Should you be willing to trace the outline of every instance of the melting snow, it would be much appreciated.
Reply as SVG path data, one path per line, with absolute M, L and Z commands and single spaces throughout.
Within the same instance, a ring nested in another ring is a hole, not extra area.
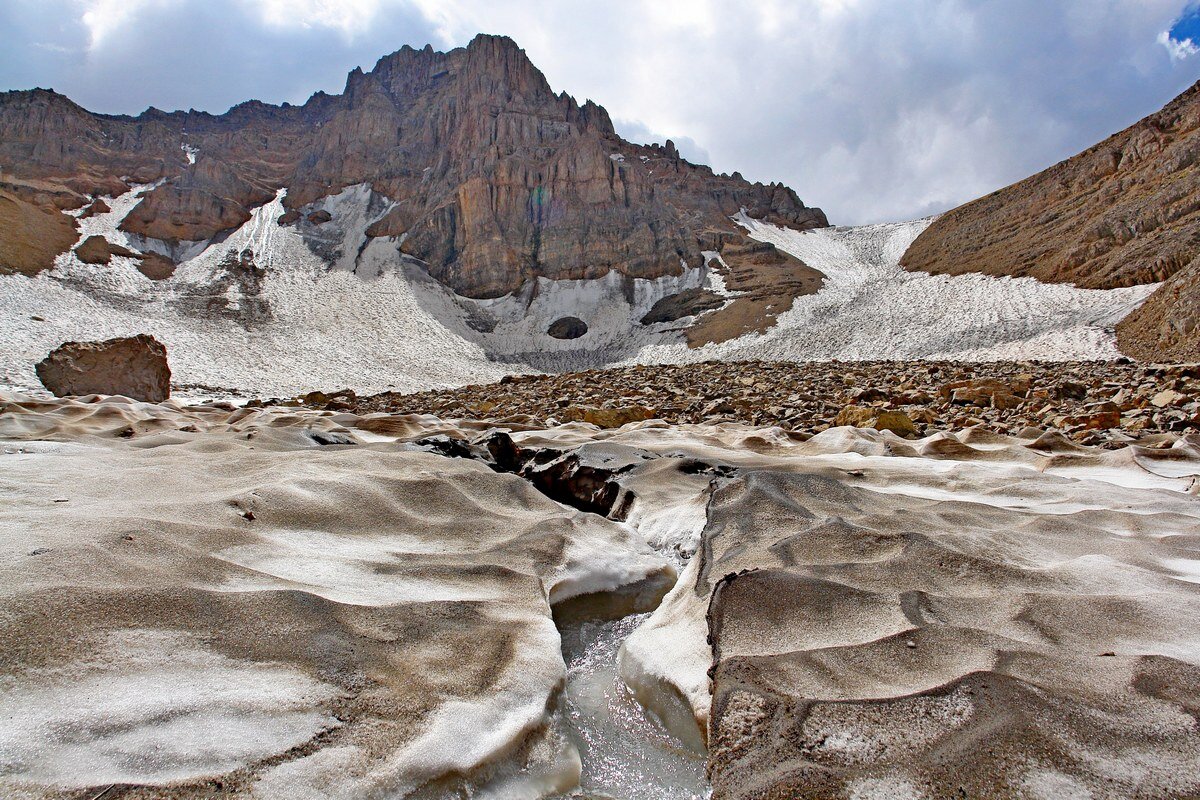
M 676 345 L 647 348 L 639 360 L 660 362 L 699 361 L 711 359 L 841 360 L 944 359 L 973 361 L 1013 359 L 1082 360 L 1119 357 L 1112 327 L 1149 296 L 1158 285 L 1109 290 L 1083 290 L 1070 285 L 1044 284 L 1030 278 L 997 278 L 983 275 L 941 276 L 906 271 L 898 265 L 903 253 L 932 220 L 798 232 L 753 220 L 742 213 L 737 219 L 755 240 L 769 242 L 827 275 L 820 292 L 797 299 L 769 331 L 693 350 Z
M 719 253 L 706 252 L 704 266 L 655 280 L 626 280 L 615 271 L 593 281 L 539 281 L 493 301 L 455 296 L 398 251 L 404 237 L 368 238 L 365 230 L 389 211 L 392 203 L 359 184 L 304 209 L 329 211 L 330 222 L 278 226 L 284 192 L 254 212 L 251 221 L 220 241 L 167 243 L 126 234 L 117 228 L 146 186 L 107 200 L 112 211 L 79 221 L 80 239 L 99 234 L 114 244 L 162 253 L 182 262 L 171 279 L 153 282 L 137 271 L 135 260 L 117 257 L 107 266 L 84 265 L 70 252 L 59 255 L 54 269 L 34 277 L 0 275 L 0 334 L 8 344 L 0 356 L 0 385 L 38 389 L 32 366 L 63 341 L 151 333 L 167 344 L 177 382 L 281 394 L 346 386 L 361 392 L 417 389 L 491 381 L 511 371 L 578 369 L 617 363 L 683 363 L 714 359 L 844 360 L 942 358 L 963 360 L 1108 358 L 1117 356 L 1112 326 L 1153 292 L 1154 285 L 1103 291 L 976 275 L 951 277 L 906 272 L 898 259 L 929 221 L 797 232 L 758 222 L 742 214 L 736 219 L 755 239 L 771 242 L 828 276 L 819 293 L 797 299 L 767 332 L 690 350 L 678 331 L 688 320 L 642 327 L 638 321 L 659 299 L 698 286 L 730 298 Z M 247 248 L 264 274 L 257 282 L 230 284 L 223 261 Z M 549 325 L 565 315 L 585 320 L 589 331 L 577 340 L 556 340 L 546 334 Z M 211 297 L 222 313 L 203 313 L 203 297 Z M 191 159 L 196 148 L 180 145 Z

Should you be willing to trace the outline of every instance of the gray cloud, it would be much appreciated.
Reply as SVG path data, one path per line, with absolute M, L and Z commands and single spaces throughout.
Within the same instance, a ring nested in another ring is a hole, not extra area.
M 1159 107 L 1196 79 L 1200 56 L 1176 58 L 1159 40 L 1186 5 L 1184 0 L 914 0 L 760 0 L 752 4 L 723 0 L 614 0 L 602 4 L 543 0 L 142 0 L 0 0 L 0 87 L 52 86 L 94 110 L 131 113 L 150 105 L 219 111 L 246 98 L 300 102 L 315 90 L 340 91 L 347 71 L 405 45 L 460 46 L 478 31 L 509 34 L 525 47 L 555 88 L 605 104 L 624 135 L 643 142 L 672 138 L 688 157 L 759 181 L 783 180 L 840 224 L 908 218 L 940 211 L 1033 173 L 1098 141 Z

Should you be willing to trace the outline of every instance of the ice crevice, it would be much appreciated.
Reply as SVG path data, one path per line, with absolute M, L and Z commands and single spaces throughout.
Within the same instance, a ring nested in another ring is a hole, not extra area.
M 694 557 L 706 523 L 705 509 L 715 481 L 728 477 L 730 471 L 683 457 L 671 458 L 629 446 L 597 442 L 573 443 L 538 439 L 536 433 L 519 434 L 494 429 L 470 441 L 443 439 L 413 444 L 448 457 L 480 458 L 494 470 L 521 476 L 547 496 L 568 507 L 627 524 L 674 567 L 638 580 L 628 580 L 637 570 L 617 575 L 603 566 L 603 554 L 579 552 L 570 560 L 592 563 L 590 578 L 558 585 L 550 591 L 551 612 L 560 633 L 566 680 L 557 710 L 568 742 L 580 753 L 579 785 L 563 797 L 603 795 L 618 798 L 686 799 L 707 797 L 708 789 L 704 773 L 710 693 L 707 671 L 711 661 L 703 610 L 692 607 L 706 602 L 694 592 L 700 559 Z M 688 476 L 682 483 L 666 476 Z

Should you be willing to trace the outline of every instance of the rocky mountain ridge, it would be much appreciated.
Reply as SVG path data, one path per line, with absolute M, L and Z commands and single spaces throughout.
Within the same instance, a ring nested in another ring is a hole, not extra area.
M 1107 289 L 1165 282 L 1160 294 L 1130 316 L 1117 331 L 1122 350 L 1140 359 L 1193 360 L 1200 356 L 1200 332 L 1194 304 L 1178 300 L 1181 295 L 1195 296 L 1200 237 L 1200 81 L 1162 109 L 1087 150 L 1025 180 L 950 211 L 938 218 L 915 240 L 900 262 L 908 270 L 954 275 L 976 272 L 997 276 L 1032 277 L 1047 283 L 1072 283 L 1085 289 Z
M 250 220 L 252 211 L 285 190 L 283 224 L 295 224 L 313 211 L 313 204 L 355 184 L 369 184 L 385 213 L 367 229 L 367 237 L 397 239 L 397 258 L 419 262 L 434 278 L 466 297 L 504 296 L 539 275 L 556 280 L 594 278 L 615 270 L 629 277 L 655 278 L 704 264 L 706 251 L 725 254 L 735 283 L 745 281 L 749 294 L 763 294 L 761 272 L 779 268 L 794 274 L 797 264 L 770 246 L 748 240 L 729 218 L 743 209 L 752 217 L 799 229 L 828 225 L 820 210 L 806 207 L 788 187 L 748 183 L 739 174 L 721 175 L 682 159 L 672 144 L 641 146 L 620 139 L 603 107 L 556 93 L 511 38 L 479 35 L 466 47 L 444 52 L 406 47 L 380 60 L 372 71 L 353 70 L 342 95 L 316 94 L 301 106 L 246 102 L 221 115 L 151 109 L 136 117 L 93 114 L 48 89 L 0 94 L 0 215 L 68 235 L 59 210 L 81 208 L 94 196 L 120 194 L 133 184 L 155 185 L 120 224 L 149 250 L 178 258 L 191 243 L 219 238 Z M 14 226 L 0 240 L 6 270 L 32 273 L 49 266 L 57 247 L 19 249 Z M 744 280 L 735 275 L 742 264 L 753 268 Z M 802 290 L 798 282 L 785 280 L 791 293 Z

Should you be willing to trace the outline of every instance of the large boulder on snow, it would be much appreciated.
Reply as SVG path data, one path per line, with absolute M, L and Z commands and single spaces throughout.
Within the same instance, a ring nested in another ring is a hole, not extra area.
M 170 392 L 170 373 L 165 346 L 151 335 L 140 335 L 97 342 L 65 342 L 36 365 L 36 374 L 44 386 L 56 396 L 96 394 L 123 395 L 140 401 L 159 402 L 168 399 Z

